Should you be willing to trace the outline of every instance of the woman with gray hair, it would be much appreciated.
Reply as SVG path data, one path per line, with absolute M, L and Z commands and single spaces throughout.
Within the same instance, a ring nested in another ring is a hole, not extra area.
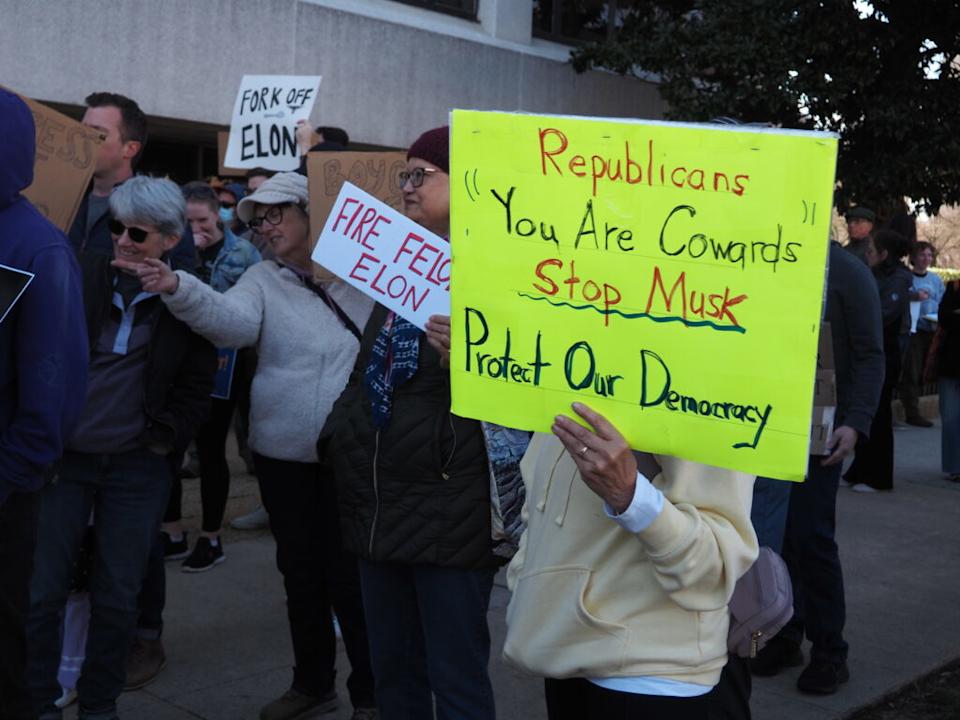
M 174 271 L 158 260 L 134 267 L 146 291 L 160 293 L 168 310 L 219 347 L 257 347 L 259 360 L 251 387 L 250 441 L 262 497 L 277 545 L 277 565 L 284 577 L 295 662 L 291 689 L 261 710 L 261 720 L 285 720 L 336 708 L 335 675 L 336 640 L 330 606 L 337 612 L 352 670 L 347 684 L 357 719 L 375 716 L 374 690 L 355 558 L 342 550 L 335 484 L 318 461 L 315 442 L 335 401 L 345 387 L 359 349 L 360 330 L 369 317 L 373 302 L 345 283 L 313 281 L 309 230 L 307 178 L 295 173 L 280 173 L 269 179 L 237 206 L 240 219 L 263 235 L 276 257 L 250 267 L 230 290 L 220 294 L 189 273 Z
M 67 598 L 74 560 L 93 511 L 95 549 L 90 588 L 91 613 L 85 663 L 77 686 L 81 717 L 116 718 L 116 699 L 124 687 L 126 651 L 132 644 L 137 616 L 137 598 L 168 498 L 173 468 L 171 458 L 180 456 L 208 413 L 216 356 L 213 346 L 172 315 L 154 293 L 142 291 L 135 271 L 151 261 L 162 264 L 180 239 L 185 223 L 185 204 L 179 188 L 168 180 L 134 177 L 115 189 L 110 198 L 110 227 L 115 259 L 88 254 L 81 258 L 85 314 L 90 352 L 86 399 L 79 423 L 67 442 L 56 480 L 42 491 L 37 550 L 28 618 L 28 682 L 39 717 L 60 716 L 55 704 L 61 693 L 56 677 L 60 658 L 60 616 Z

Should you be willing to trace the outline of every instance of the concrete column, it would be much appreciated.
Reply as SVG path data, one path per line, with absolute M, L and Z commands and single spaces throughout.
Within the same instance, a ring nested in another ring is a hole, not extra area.
M 485 32 L 498 39 L 530 45 L 532 38 L 532 22 L 533 0 L 479 0 L 478 18 Z

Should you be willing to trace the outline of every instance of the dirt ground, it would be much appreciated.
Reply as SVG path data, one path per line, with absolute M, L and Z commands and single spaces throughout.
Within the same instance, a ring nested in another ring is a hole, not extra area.
M 911 684 L 895 694 L 850 716 L 847 720 L 958 720 L 960 716 L 960 660 L 956 660 Z

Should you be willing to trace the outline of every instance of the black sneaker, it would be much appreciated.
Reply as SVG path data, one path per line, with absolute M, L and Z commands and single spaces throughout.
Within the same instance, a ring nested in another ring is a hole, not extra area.
M 189 552 L 189 548 L 186 531 L 184 532 L 179 540 L 174 541 L 167 532 L 161 531 L 164 554 L 164 560 L 169 561 L 182 559 L 188 556 Z
M 846 683 L 849 679 L 849 670 L 845 660 L 825 657 L 813 657 L 808 665 L 801 673 L 797 681 L 797 687 L 801 692 L 820 695 L 832 694 L 836 692 L 840 684 Z
M 133 690 L 141 688 L 153 681 L 166 664 L 165 653 L 160 639 L 151 639 L 136 638 L 126 660 L 126 676 L 123 690 Z
M 802 652 L 798 644 L 780 636 L 776 636 L 771 640 L 749 661 L 751 673 L 758 676 L 773 676 L 777 674 L 783 669 L 789 667 L 796 667 L 802 665 L 804 661 Z
M 279 698 L 265 705 L 260 712 L 260 720 L 295 720 L 308 717 L 314 718 L 319 715 L 334 712 L 338 706 L 338 701 L 336 693 L 333 689 L 321 697 L 310 696 L 290 688 Z
M 202 572 L 208 570 L 225 561 L 225 556 L 223 552 L 221 540 L 215 547 L 211 542 L 209 538 L 203 536 L 199 537 L 193 550 L 182 564 L 182 571 L 190 573 Z

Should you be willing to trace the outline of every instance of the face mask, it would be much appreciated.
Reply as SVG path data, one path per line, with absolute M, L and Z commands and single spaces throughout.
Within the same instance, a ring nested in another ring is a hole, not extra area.
M 219 217 L 222 222 L 227 223 L 232 223 L 234 218 L 234 208 L 225 208 L 221 207 L 219 210 Z

